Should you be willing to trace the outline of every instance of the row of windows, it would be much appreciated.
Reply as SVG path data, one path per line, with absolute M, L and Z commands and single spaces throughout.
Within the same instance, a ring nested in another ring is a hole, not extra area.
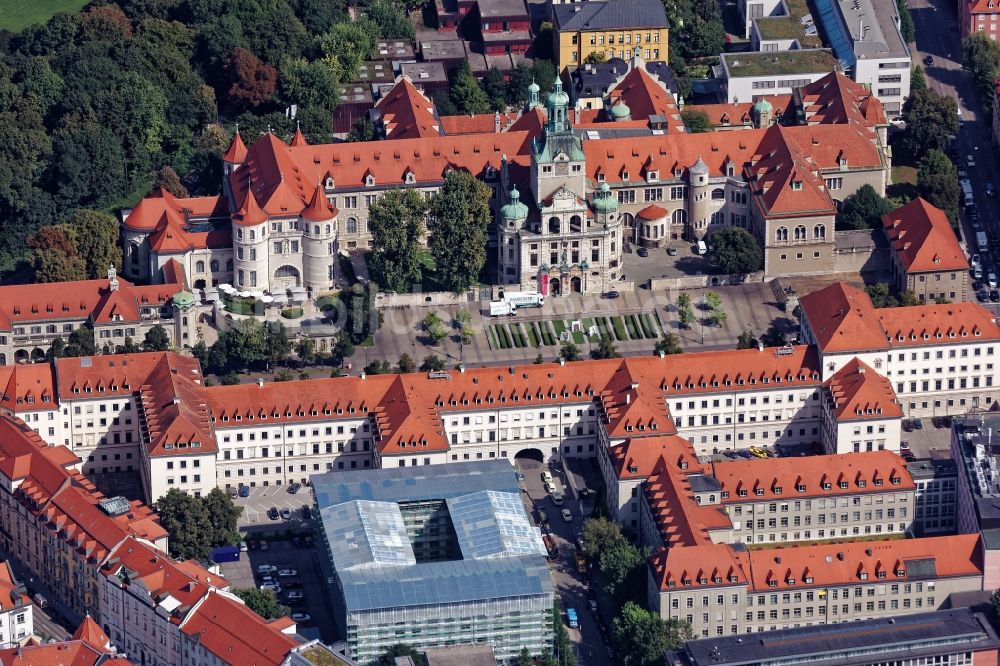
M 808 240 L 807 230 L 804 225 L 797 225 L 793 231 L 793 240 L 798 241 Z M 776 229 L 775 238 L 776 242 L 789 242 L 789 228 L 782 226 Z M 818 224 L 813 227 L 812 234 L 813 240 L 822 240 L 826 238 L 825 224 Z

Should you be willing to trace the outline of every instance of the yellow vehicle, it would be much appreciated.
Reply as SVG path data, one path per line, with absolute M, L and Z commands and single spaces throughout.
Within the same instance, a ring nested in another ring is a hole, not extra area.
M 749 450 L 752 455 L 758 458 L 767 458 L 769 457 L 766 451 L 757 447 L 750 447 Z
M 580 574 L 586 574 L 587 570 L 587 565 L 585 557 L 581 553 L 577 552 L 575 554 L 575 563 L 577 570 Z

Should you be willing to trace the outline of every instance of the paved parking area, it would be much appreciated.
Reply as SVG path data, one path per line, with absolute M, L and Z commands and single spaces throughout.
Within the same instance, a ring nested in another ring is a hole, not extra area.
M 297 576 L 278 579 L 284 588 L 279 597 L 280 602 L 290 607 L 293 612 L 308 613 L 311 617 L 310 621 L 297 625 L 298 633 L 307 638 L 321 638 L 326 644 L 338 639 L 326 587 L 322 582 L 317 550 L 307 547 L 294 547 L 289 540 L 269 540 L 267 552 L 257 549 L 242 553 L 240 562 L 221 563 L 221 573 L 230 582 L 232 589 L 254 587 L 260 584 L 260 576 L 255 573 L 260 564 L 270 564 L 282 569 L 288 568 L 296 570 Z M 300 584 L 306 598 L 301 603 L 289 603 L 287 596 L 288 590 L 286 586 L 291 581 Z
M 627 279 L 638 285 L 646 284 L 650 278 L 674 278 L 698 275 L 712 275 L 708 260 L 708 255 L 697 255 L 696 246 L 687 241 L 672 241 L 671 245 L 678 253 L 672 256 L 668 254 L 666 247 L 654 248 L 647 248 L 648 257 L 641 257 L 638 253 L 638 247 L 634 246 L 626 249 L 623 254 L 623 271 Z
M 288 493 L 289 486 L 258 486 L 249 489 L 250 493 L 248 497 L 236 497 L 233 501 L 244 509 L 238 523 L 240 529 L 252 526 L 268 526 L 278 528 L 310 528 L 310 522 L 302 519 L 302 508 L 306 506 L 312 508 L 314 500 L 312 486 L 302 486 L 296 494 Z M 266 514 L 272 506 L 279 510 L 288 509 L 291 515 L 290 520 L 270 520 Z
M 936 423 L 930 418 L 920 419 L 923 428 L 918 429 L 909 425 L 916 419 L 908 419 L 904 421 L 904 428 L 900 439 L 908 444 L 913 454 L 917 459 L 951 457 L 950 449 L 951 433 L 950 425 L 946 424 L 943 420 Z

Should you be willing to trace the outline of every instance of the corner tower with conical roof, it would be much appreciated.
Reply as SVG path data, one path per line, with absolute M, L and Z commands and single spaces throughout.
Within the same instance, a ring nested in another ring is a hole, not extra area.
M 531 169 L 533 194 L 536 201 L 544 200 L 557 190 L 564 187 L 582 196 L 585 188 L 585 157 L 580 139 L 573 134 L 569 118 L 569 95 L 563 90 L 561 82 L 557 77 L 554 90 L 547 97 L 547 123 L 541 136 L 534 141 L 532 147 L 532 162 Z
M 333 286 L 336 278 L 337 262 L 337 210 L 331 206 L 322 187 L 317 185 L 307 206 L 300 214 L 301 220 L 299 225 L 302 232 L 304 282 L 311 291 L 320 292 Z

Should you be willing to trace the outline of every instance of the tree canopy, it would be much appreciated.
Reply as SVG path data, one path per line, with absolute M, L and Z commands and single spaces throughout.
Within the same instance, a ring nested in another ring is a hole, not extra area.
M 169 549 L 171 556 L 180 559 L 192 559 L 206 560 L 212 548 L 239 543 L 237 521 L 242 511 L 242 507 L 237 507 L 230 496 L 217 487 L 203 497 L 199 498 L 172 487 L 165 495 L 157 500 L 156 507 L 162 525 L 169 535 Z
M 423 269 L 420 259 L 420 241 L 424 232 L 425 202 L 418 192 L 411 188 L 390 190 L 369 208 L 369 226 L 372 236 L 372 250 L 368 256 L 368 263 L 373 279 L 384 288 L 397 292 L 407 292 L 422 281 Z
M 880 195 L 870 184 L 864 184 L 855 193 L 845 199 L 838 215 L 836 225 L 838 229 L 873 229 L 882 227 L 881 216 L 891 211 L 894 207 L 891 201 Z
M 946 212 L 954 224 L 957 220 L 961 193 L 954 164 L 944 152 L 933 149 L 928 151 L 920 161 L 918 170 L 917 187 L 919 194 L 930 203 Z
M 965 69 L 971 72 L 984 110 L 988 115 L 993 113 L 993 102 L 994 82 L 1000 73 L 1000 46 L 986 32 L 975 32 L 963 41 L 963 60 Z
M 674 619 L 665 621 L 656 613 L 651 613 L 640 605 L 630 601 L 625 604 L 612 623 L 612 640 L 619 654 L 624 659 L 626 666 L 650 666 L 663 663 L 665 652 L 669 649 L 677 649 L 686 641 L 693 637 L 688 622 Z
M 711 238 L 714 250 L 709 256 L 709 262 L 713 270 L 719 273 L 726 274 L 748 273 L 762 270 L 764 266 L 763 252 L 757 240 L 746 230 L 736 227 L 725 227 L 713 233 Z
M 462 291 L 476 284 L 486 260 L 488 226 L 492 218 L 489 206 L 491 189 L 466 171 L 452 170 L 447 174 L 443 186 L 431 200 L 429 215 L 430 249 L 435 265 L 435 278 L 442 288 L 456 292 Z
M 714 131 L 714 127 L 707 113 L 700 109 L 688 107 L 681 112 L 681 117 L 688 131 L 692 133 L 702 133 Z
M 916 158 L 922 157 L 926 151 L 934 149 L 941 150 L 946 149 L 953 136 L 957 135 L 959 128 L 958 107 L 955 98 L 939 94 L 929 89 L 912 92 L 904 104 L 902 116 L 907 125 L 901 139 L 902 145 Z
M 288 615 L 290 613 L 290 609 L 279 602 L 273 591 L 269 590 L 263 590 L 251 587 L 252 588 L 237 588 L 233 590 L 233 594 L 240 598 L 253 611 L 266 620 L 271 620 Z

